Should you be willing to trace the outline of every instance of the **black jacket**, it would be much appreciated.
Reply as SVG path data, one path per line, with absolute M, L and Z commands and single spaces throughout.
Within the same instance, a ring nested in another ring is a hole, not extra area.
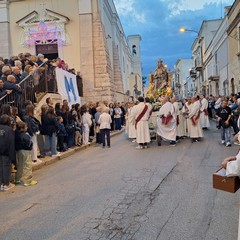
M 28 151 L 32 150 L 33 143 L 32 143 L 30 135 L 26 132 L 21 132 L 17 130 L 15 134 L 15 147 L 16 151 L 23 150 L 30 150 Z
M 58 128 L 56 118 L 54 117 L 50 118 L 49 116 L 47 119 L 48 126 L 47 124 L 47 130 L 46 135 L 50 136 L 51 138 L 53 134 L 53 133 L 57 133 Z
M 27 123 L 28 129 L 29 130 L 27 130 L 30 135 L 33 136 L 33 134 L 34 134 L 40 130 L 40 122 L 35 118 L 31 116 L 24 116 L 23 121 Z
M 47 135 L 48 120 L 48 118 L 46 114 L 44 113 L 42 113 L 41 118 L 41 125 L 40 134 L 43 135 Z
M 0 125 L 0 155 L 7 156 L 9 157 L 10 162 L 14 163 L 15 165 L 16 161 L 15 142 L 15 136 L 14 132 L 11 127 L 4 125 Z
M 61 137 L 62 136 L 67 136 L 67 133 L 65 127 L 63 123 L 57 123 L 58 128 L 57 133 L 57 135 Z

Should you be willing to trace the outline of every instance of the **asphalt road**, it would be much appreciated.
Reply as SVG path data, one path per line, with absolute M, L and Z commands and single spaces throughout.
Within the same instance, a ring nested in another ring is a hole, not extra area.
M 91 147 L 54 164 L 34 172 L 35 179 L 39 181 L 37 185 L 25 188 L 21 186 L 16 187 L 7 192 L 0 192 L 0 240 L 106 240 L 110 239 L 115 240 L 236 240 L 238 227 L 239 192 L 234 194 L 218 191 L 212 188 L 212 173 L 218 169 L 222 159 L 237 152 L 238 146 L 228 148 L 220 144 L 220 134 L 213 123 L 213 128 L 205 132 L 205 139 L 201 142 L 192 144 L 189 139 L 183 140 L 174 147 L 165 144 L 160 147 L 153 141 L 149 149 L 139 150 L 135 149 L 136 144 L 130 142 L 126 139 L 124 133 L 112 138 L 112 148 L 104 149 L 97 147 Z

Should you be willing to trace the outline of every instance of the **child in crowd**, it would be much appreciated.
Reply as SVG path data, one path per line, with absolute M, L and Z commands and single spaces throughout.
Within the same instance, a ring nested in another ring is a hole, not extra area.
M 24 186 L 28 186 L 37 184 L 37 181 L 33 180 L 32 177 L 32 157 L 31 153 L 33 145 L 32 140 L 31 142 L 31 137 L 27 131 L 27 123 L 21 121 L 17 123 L 17 128 L 15 136 L 15 147 L 16 151 L 17 167 L 17 171 L 15 179 L 16 184 L 23 184 Z
M 90 126 L 92 125 L 91 115 L 89 113 L 86 106 L 82 106 L 81 110 L 82 116 L 82 123 L 83 139 L 83 144 L 85 145 L 90 144 L 89 139 Z
M 59 151 L 62 152 L 66 151 L 66 147 L 64 147 L 64 139 L 67 135 L 67 133 L 65 127 L 63 123 L 63 118 L 60 116 L 59 116 L 56 118 L 57 122 L 57 126 L 58 128 L 57 133 L 58 143 Z
M 112 119 L 109 113 L 109 109 L 110 108 L 106 107 L 104 109 L 103 107 L 103 112 L 100 116 L 98 122 L 100 125 L 100 130 L 102 138 L 102 147 L 105 148 L 105 135 L 107 139 L 107 145 L 110 149 L 110 132 Z

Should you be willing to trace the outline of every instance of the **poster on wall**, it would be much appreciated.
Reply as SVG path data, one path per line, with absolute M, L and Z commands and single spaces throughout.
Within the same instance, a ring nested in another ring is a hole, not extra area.
M 77 86 L 76 75 L 70 73 L 60 68 L 56 68 L 56 75 L 58 90 L 58 92 L 61 96 L 64 101 L 64 99 L 68 100 L 68 102 L 70 106 L 73 104 L 79 103 L 81 104 Z

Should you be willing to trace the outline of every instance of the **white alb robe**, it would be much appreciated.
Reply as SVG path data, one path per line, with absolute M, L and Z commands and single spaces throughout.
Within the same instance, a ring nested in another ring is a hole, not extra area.
M 203 98 L 201 101 L 200 116 L 200 120 L 202 128 L 206 128 L 210 127 L 209 119 L 208 115 L 205 114 L 205 110 L 206 112 L 208 107 L 208 102 L 206 98 Z
M 166 102 L 160 109 L 158 113 L 157 122 L 157 134 L 163 138 L 163 139 L 172 141 L 176 141 L 177 128 L 176 125 L 176 116 L 173 104 L 169 102 Z M 162 118 L 159 117 L 163 115 L 166 117 L 169 115 L 169 112 L 173 117 L 170 122 L 166 125 L 162 123 Z
M 185 128 L 186 136 L 188 136 L 189 138 L 190 134 L 190 121 L 192 121 L 188 118 L 186 118 L 188 115 L 190 111 L 190 109 L 192 105 L 193 104 L 188 104 L 188 102 L 186 102 L 182 109 L 182 111 L 183 115 L 187 116 L 182 118 L 186 119 L 184 120 L 185 122 Z
M 146 143 L 150 142 L 150 136 L 148 120 L 149 118 L 149 110 L 147 110 L 141 119 L 137 124 L 136 129 L 136 142 L 140 144 L 141 143 Z M 136 120 L 141 113 L 142 113 L 145 106 L 145 103 L 143 102 L 141 102 L 133 108 L 132 111 L 133 116 L 135 120 Z
M 196 122 L 196 125 L 193 125 L 191 118 L 194 117 L 194 118 L 198 116 L 200 109 L 200 103 L 199 101 L 195 101 L 191 106 L 190 108 L 189 115 L 188 114 L 189 118 L 190 136 L 190 138 L 196 138 L 203 137 L 202 128 L 200 123 L 200 119 L 199 118 Z
M 240 176 L 240 150 L 236 156 L 236 160 L 230 161 L 227 163 L 226 170 L 226 176 L 230 177 L 233 176 Z
M 187 120 L 183 115 L 183 107 L 180 111 L 179 109 L 179 123 L 177 127 L 177 136 L 181 137 L 186 136 L 187 136 Z
M 128 109 L 128 137 L 132 139 L 132 138 L 136 138 L 136 134 L 135 121 L 134 114 L 133 116 L 134 108 L 137 106 L 134 106 Z

